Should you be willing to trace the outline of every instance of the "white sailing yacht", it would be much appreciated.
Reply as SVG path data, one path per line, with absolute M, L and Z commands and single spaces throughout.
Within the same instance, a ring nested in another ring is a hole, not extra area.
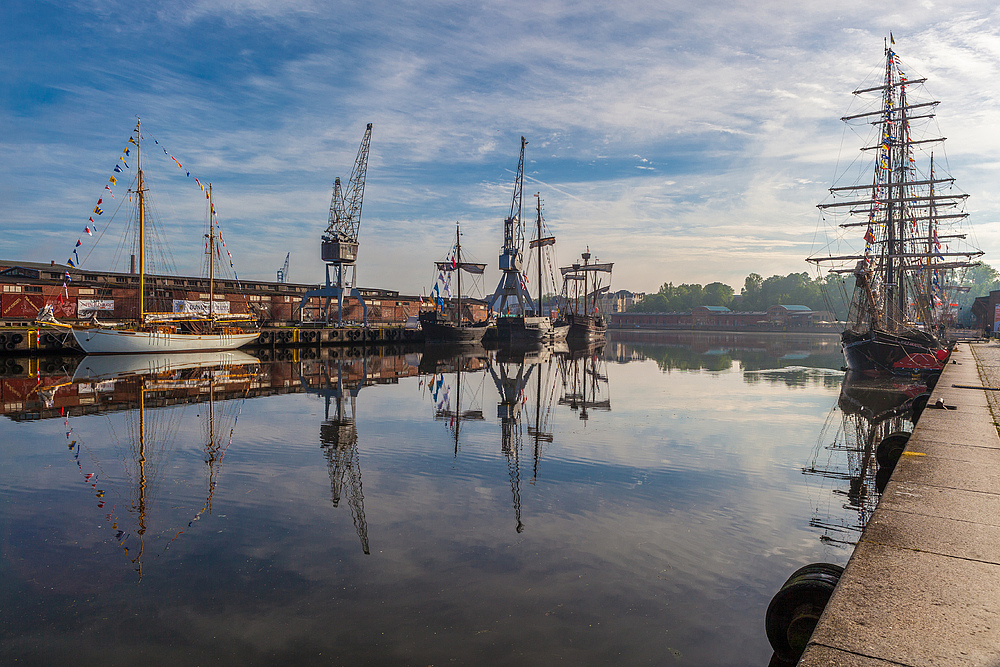
M 60 324 L 53 319 L 41 320 L 51 325 L 70 328 L 77 343 L 87 354 L 126 354 L 204 351 L 235 349 L 252 341 L 260 334 L 250 314 L 226 314 L 216 312 L 215 295 L 215 268 L 216 244 L 219 238 L 214 229 L 214 205 L 209 184 L 209 231 L 206 235 L 210 286 L 207 314 L 198 312 L 152 312 L 146 309 L 146 195 L 148 189 L 145 184 L 141 158 L 141 122 L 136 123 L 136 138 L 137 182 L 136 186 L 138 238 L 138 309 L 136 321 L 119 326 L 97 322 L 96 317 L 91 323 L 75 325 Z

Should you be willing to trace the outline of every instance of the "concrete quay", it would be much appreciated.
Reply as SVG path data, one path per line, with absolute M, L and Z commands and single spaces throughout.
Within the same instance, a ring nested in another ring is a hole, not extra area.
M 960 343 L 943 372 L 872 517 L 868 523 L 798 665 L 809 667 L 837 665 L 847 667 L 958 665 L 1000 667 L 1000 438 L 997 425 L 1000 406 L 1000 387 L 1000 343 Z M 933 407 L 939 398 L 947 409 Z

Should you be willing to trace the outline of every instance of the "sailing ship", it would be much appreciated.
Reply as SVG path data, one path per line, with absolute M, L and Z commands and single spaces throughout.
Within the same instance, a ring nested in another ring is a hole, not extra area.
M 609 290 L 610 285 L 601 285 L 600 273 L 610 274 L 614 263 L 589 262 L 592 256 L 588 248 L 581 256 L 583 263 L 578 262 L 560 269 L 563 279 L 563 309 L 560 320 L 568 325 L 567 339 L 579 342 L 588 342 L 602 340 L 606 337 L 607 322 L 598 305 L 598 297 Z
M 206 253 L 208 257 L 210 290 L 206 312 L 155 312 L 148 309 L 146 300 L 147 220 L 148 187 L 145 181 L 142 165 L 142 144 L 141 121 L 137 121 L 134 141 L 137 166 L 136 189 L 128 191 L 136 196 L 135 221 L 137 229 L 138 265 L 138 308 L 136 321 L 117 324 L 97 322 L 96 314 L 88 324 L 66 325 L 55 320 L 50 306 L 44 309 L 37 320 L 41 323 L 70 329 L 78 345 L 88 354 L 127 354 L 227 350 L 237 348 L 256 339 L 258 332 L 250 314 L 227 314 L 218 312 L 215 300 L 215 260 L 219 238 L 214 226 L 215 212 L 210 184 L 208 190 L 209 214 L 209 229 L 206 235 Z
M 456 241 L 451 259 L 435 263 L 438 270 L 443 274 L 454 273 L 457 278 L 457 299 L 455 320 L 451 321 L 440 312 L 437 306 L 432 310 L 419 312 L 419 318 L 427 343 L 450 343 L 473 344 L 481 341 L 488 327 L 488 321 L 474 322 L 465 320 L 462 307 L 462 271 L 475 275 L 482 275 L 485 270 L 485 263 L 466 262 L 461 254 L 460 226 L 456 223 Z
M 917 97 L 926 78 L 908 78 L 893 45 L 885 44 L 884 76 L 879 84 L 854 90 L 857 97 L 873 94 L 879 101 L 874 109 L 841 117 L 842 122 L 871 124 L 874 132 L 873 140 L 861 149 L 874 157 L 864 165 L 868 175 L 854 185 L 829 188 L 834 199 L 844 195 L 848 198 L 819 204 L 821 212 L 840 222 L 836 227 L 855 238 L 837 238 L 820 254 L 807 258 L 817 265 L 832 263 L 831 273 L 853 275 L 854 285 L 847 325 L 841 337 L 847 368 L 869 374 L 939 372 L 949 351 L 936 334 L 944 333 L 942 316 L 947 312 L 946 281 L 954 277 L 957 270 L 977 265 L 971 260 L 984 254 L 974 247 L 951 249 L 965 241 L 965 233 L 943 233 L 969 216 L 961 209 L 968 195 L 954 188 L 954 178 L 937 175 L 932 154 L 926 172 L 918 162 L 918 151 L 945 140 L 941 137 L 927 138 L 913 131 L 918 122 L 933 118 L 938 102 Z M 834 246 L 843 241 L 853 249 L 847 254 L 835 254 Z M 854 241 L 865 244 L 863 252 L 854 251 Z

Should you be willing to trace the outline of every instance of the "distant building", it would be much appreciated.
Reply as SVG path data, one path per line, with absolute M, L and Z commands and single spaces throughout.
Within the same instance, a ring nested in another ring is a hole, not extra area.
M 973 327 L 981 331 L 988 331 L 994 333 L 1000 333 L 1000 291 L 991 291 L 989 295 L 977 297 L 973 302 L 972 307 Z
M 124 320 L 137 318 L 139 276 L 132 273 L 91 271 L 54 263 L 17 262 L 0 260 L 0 324 L 22 325 L 33 320 L 44 305 L 52 305 L 56 317 L 62 321 L 84 320 L 96 315 L 103 320 Z M 214 301 L 217 312 L 254 314 L 265 324 L 294 324 L 323 320 L 321 300 L 312 299 L 300 310 L 302 296 L 317 285 L 222 278 L 214 282 Z M 168 276 L 146 274 L 146 311 L 177 312 L 181 307 L 207 303 L 209 299 L 209 279 L 204 277 Z M 404 296 L 393 290 L 359 288 L 366 302 L 368 323 L 373 324 L 401 324 L 421 310 L 433 308 L 433 303 L 416 296 Z M 356 298 L 344 298 L 344 320 L 360 322 L 363 318 L 363 310 Z M 478 300 L 463 300 L 464 316 L 479 320 L 486 317 L 486 304 Z M 454 310 L 454 299 L 444 301 L 446 310 Z M 331 307 L 335 319 L 337 307 L 335 301 Z

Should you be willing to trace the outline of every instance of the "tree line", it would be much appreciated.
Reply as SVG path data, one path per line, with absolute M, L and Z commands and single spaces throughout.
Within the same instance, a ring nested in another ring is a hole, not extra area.
M 705 285 L 684 283 L 679 285 L 664 283 L 656 293 L 646 295 L 643 300 L 633 305 L 628 312 L 686 312 L 698 306 L 724 306 L 738 312 L 763 311 L 774 305 L 802 305 L 817 311 L 830 311 L 840 320 L 846 319 L 847 311 L 854 285 L 854 276 L 849 274 L 830 274 L 814 278 L 806 272 L 793 273 L 784 276 L 774 275 L 766 279 L 756 273 L 748 274 L 739 295 L 730 285 L 715 281 Z M 969 292 L 947 292 L 949 303 L 958 304 L 960 322 L 971 324 L 971 306 L 974 299 L 1000 289 L 1000 272 L 985 263 L 967 270 L 960 280 L 954 277 L 947 282 L 970 286 Z
M 783 276 L 775 275 L 765 279 L 760 274 L 752 273 L 746 277 L 741 293 L 737 295 L 732 287 L 719 281 L 705 285 L 664 283 L 656 293 L 646 295 L 643 300 L 633 305 L 629 312 L 686 312 L 697 306 L 724 306 L 736 311 L 763 311 L 773 305 L 804 305 L 813 310 L 827 310 L 832 312 L 840 319 L 846 318 L 846 305 L 853 286 L 853 276 L 828 275 L 822 278 L 811 278 L 806 271 Z

